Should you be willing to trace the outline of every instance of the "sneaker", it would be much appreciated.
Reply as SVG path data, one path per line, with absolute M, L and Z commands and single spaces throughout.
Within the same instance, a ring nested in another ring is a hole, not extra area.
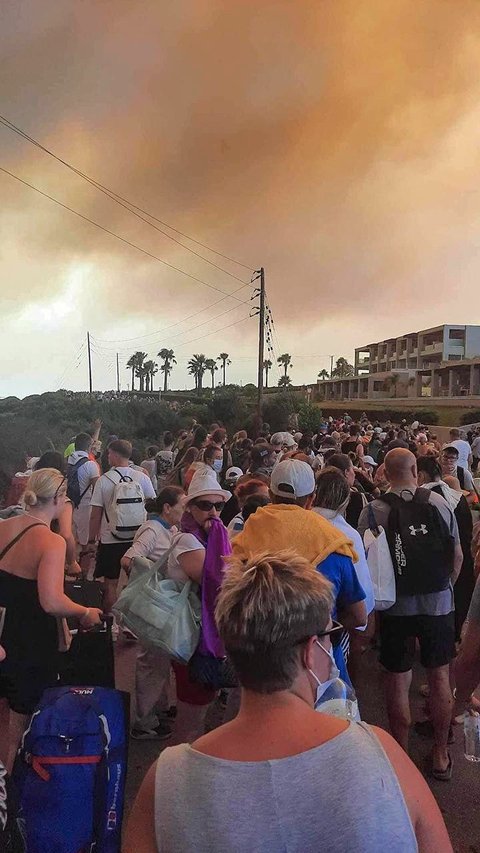
M 164 723 L 160 722 L 154 729 L 148 730 L 133 727 L 130 733 L 132 738 L 138 740 L 166 740 L 172 736 L 172 728 Z

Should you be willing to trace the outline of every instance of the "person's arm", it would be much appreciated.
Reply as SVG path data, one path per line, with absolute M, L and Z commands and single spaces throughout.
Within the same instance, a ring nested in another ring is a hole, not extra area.
M 100 533 L 101 524 L 103 512 L 103 507 L 95 506 L 91 506 L 90 514 L 89 531 L 89 544 L 93 543 L 98 540 Z
M 76 546 L 72 530 L 73 507 L 70 501 L 67 501 L 64 506 L 61 513 L 58 518 L 59 535 L 65 540 L 66 546 L 66 564 L 69 568 L 73 568 L 76 573 L 76 564 Z
M 476 498 L 476 492 L 475 487 L 472 476 L 469 470 L 466 468 L 462 470 L 464 470 L 464 490 L 469 494 L 465 495 L 467 502 L 470 506 Z
M 74 602 L 64 594 L 64 570 L 66 546 L 64 540 L 56 534 L 51 534 L 44 544 L 39 562 L 37 579 L 39 600 L 42 609 L 50 615 L 62 617 L 76 617 L 80 620 L 80 624 L 85 630 L 101 623 L 101 611 L 96 608 L 87 608 Z
M 136 532 L 133 543 L 122 558 L 121 563 L 122 568 L 127 572 L 131 561 L 134 557 L 142 557 L 149 558 L 155 548 L 156 540 L 155 532 L 149 527 L 144 527 Z
M 102 423 L 101 419 L 96 419 L 93 424 L 94 428 L 94 430 L 92 436 L 92 442 L 94 441 L 98 441 L 102 424 Z
M 460 544 L 455 542 L 454 557 L 454 563 L 452 572 L 451 577 L 452 584 L 455 584 L 457 580 L 461 570 L 463 562 L 463 552 Z
M 155 808 L 155 785 L 156 761 L 151 767 L 144 779 L 136 798 L 129 817 L 124 838 L 123 849 L 124 853 L 158 853 L 156 838 L 154 814 Z
M 365 598 L 364 600 L 345 605 L 338 610 L 338 618 L 344 627 L 348 631 L 361 627 L 365 627 L 367 620 L 367 611 L 365 602 Z
M 205 562 L 205 549 L 203 548 L 184 552 L 178 556 L 178 562 L 182 570 L 190 579 L 195 581 L 200 584 L 202 579 L 204 560 Z
M 454 853 L 449 837 L 441 812 L 424 778 L 408 756 L 396 741 L 385 731 L 375 726 L 370 727 L 379 739 L 396 775 L 404 796 L 418 844 L 419 853 Z

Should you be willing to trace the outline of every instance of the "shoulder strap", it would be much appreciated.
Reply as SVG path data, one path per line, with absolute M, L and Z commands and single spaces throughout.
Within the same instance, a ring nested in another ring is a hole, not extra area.
M 28 531 L 34 527 L 39 526 L 44 526 L 42 522 L 36 522 L 28 526 L 18 533 L 7 545 L 0 554 L 0 562 L 4 557 L 10 550 Z
M 413 500 L 417 503 L 425 504 L 429 503 L 430 491 L 431 490 L 420 487 L 416 489 Z
M 373 509 L 372 504 L 368 502 L 368 523 L 370 529 L 378 534 L 379 530 L 378 526 Z

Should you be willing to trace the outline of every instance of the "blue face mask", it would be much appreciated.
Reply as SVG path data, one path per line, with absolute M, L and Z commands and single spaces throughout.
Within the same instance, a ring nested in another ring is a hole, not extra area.
M 221 459 L 214 459 L 213 462 L 213 467 L 214 471 L 218 473 L 222 471 L 223 465 L 223 460 Z
M 308 670 L 317 683 L 316 698 L 315 696 L 314 708 L 316 709 L 321 700 L 322 697 L 331 684 L 339 678 L 340 674 L 331 650 L 325 649 L 321 643 L 316 639 L 317 644 L 330 659 L 330 668 L 329 677 L 325 682 L 321 682 L 311 668 Z

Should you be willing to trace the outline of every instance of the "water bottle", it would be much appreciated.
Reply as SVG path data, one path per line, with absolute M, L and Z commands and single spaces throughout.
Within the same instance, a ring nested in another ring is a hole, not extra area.
M 480 762 L 480 714 L 474 711 L 470 712 L 466 711 L 464 719 L 464 747 L 465 757 L 468 761 L 475 762 Z
M 360 717 L 358 703 L 355 692 L 352 687 L 339 678 L 335 678 L 325 691 L 315 709 L 320 712 L 351 721 L 360 722 Z

